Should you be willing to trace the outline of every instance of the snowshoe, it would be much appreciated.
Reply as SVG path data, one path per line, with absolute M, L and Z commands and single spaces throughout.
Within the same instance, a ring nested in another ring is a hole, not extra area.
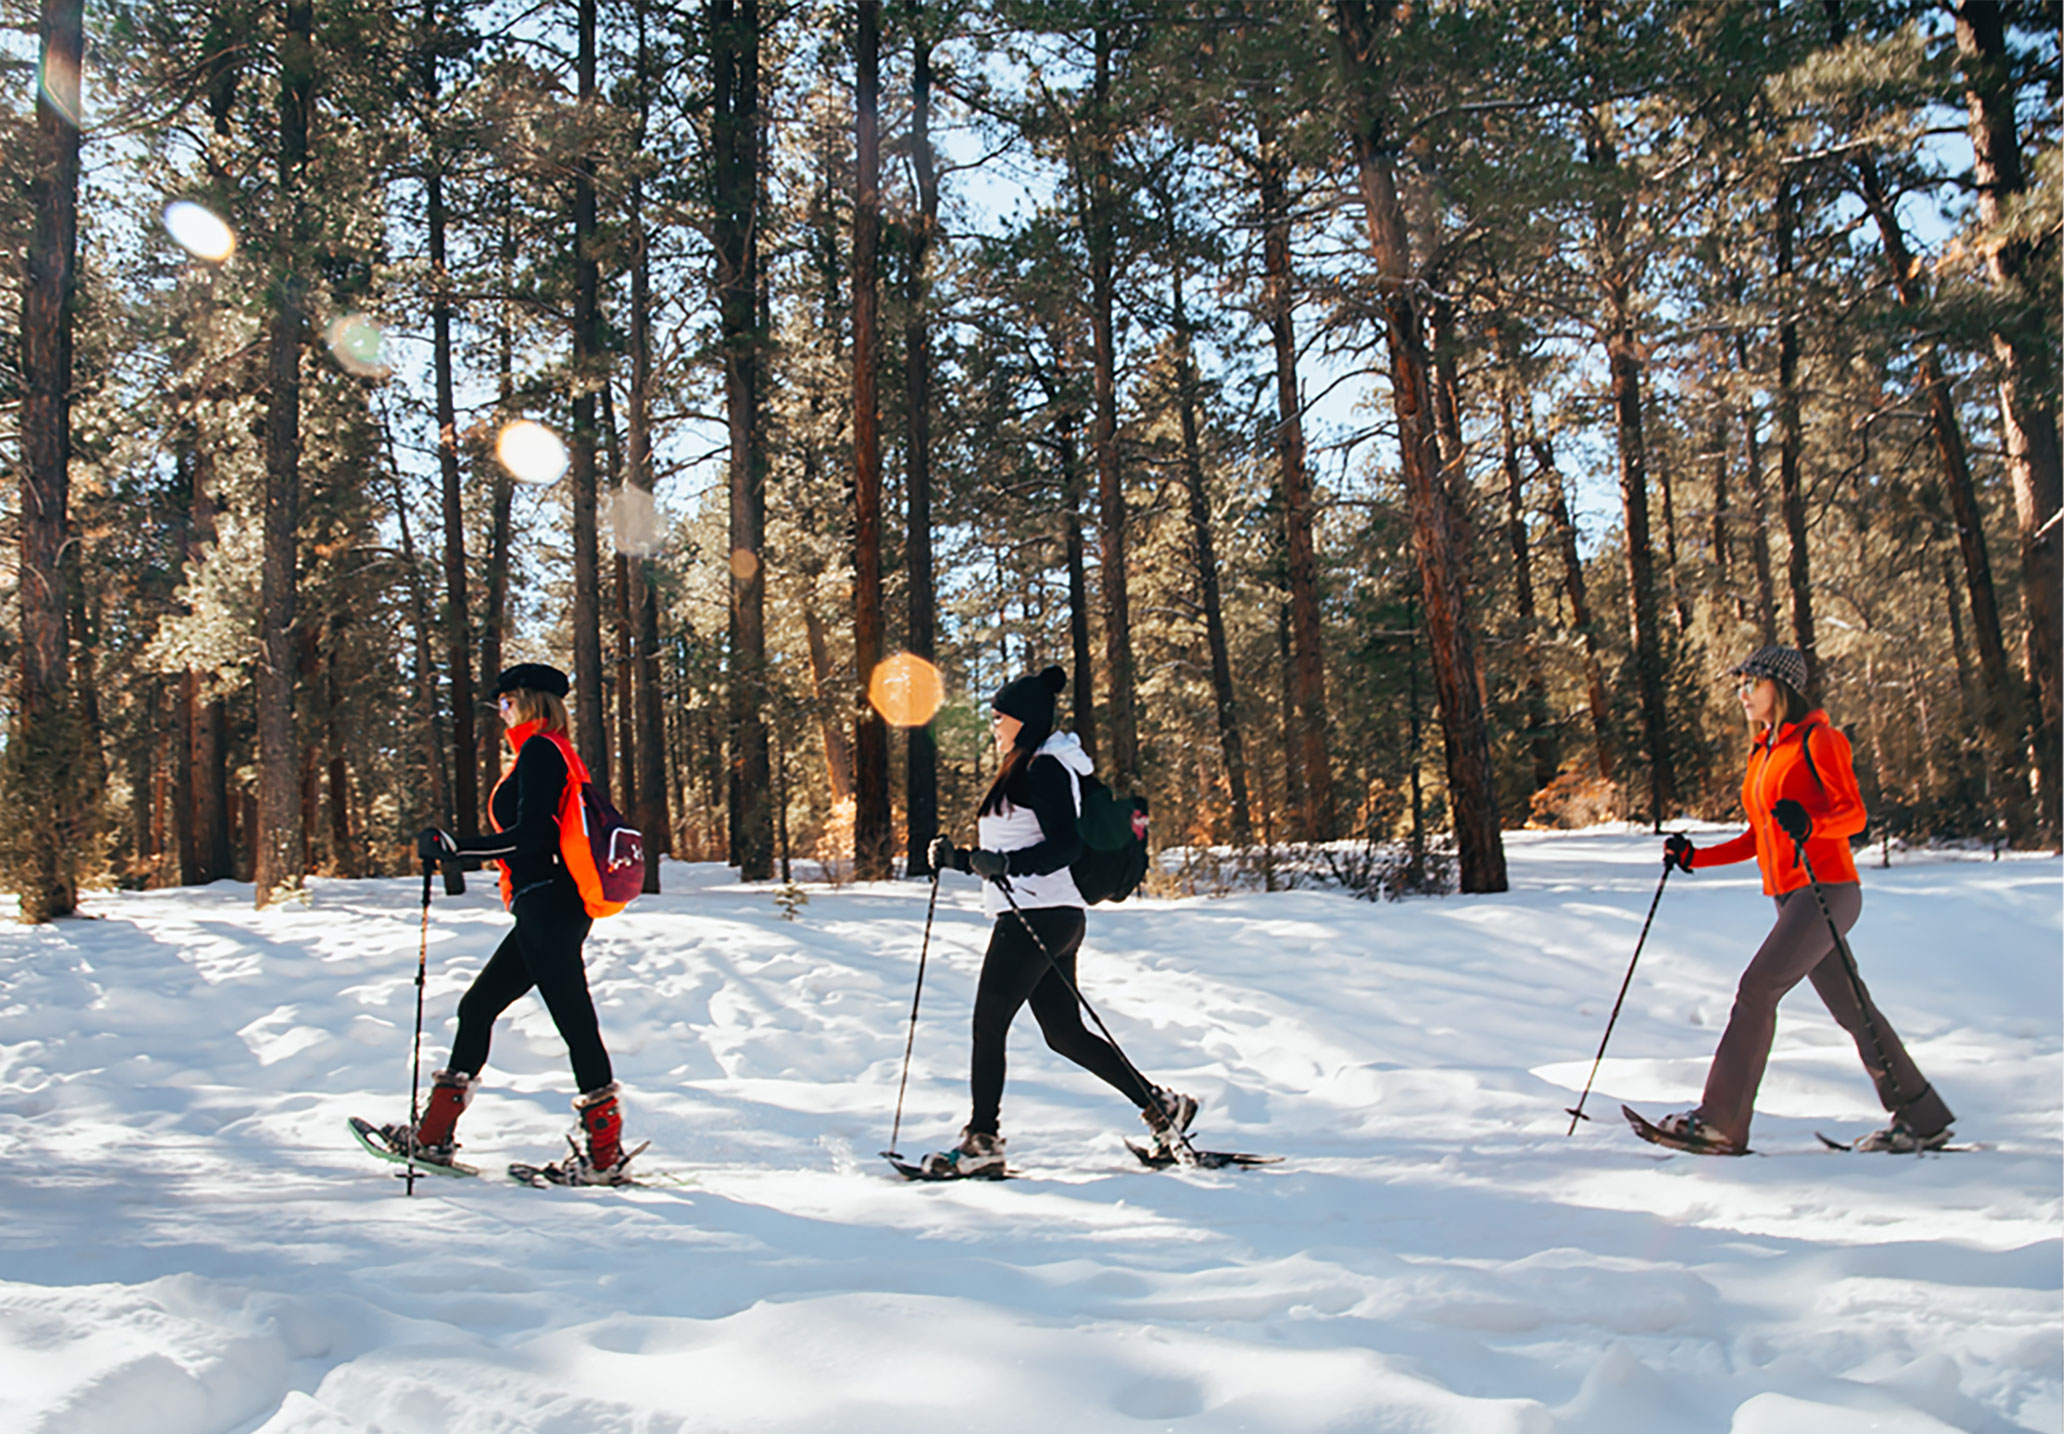
M 994 1179 L 1007 1177 L 1005 1139 L 997 1134 L 972 1131 L 964 1127 L 959 1144 L 949 1150 L 927 1154 L 913 1168 L 890 1153 L 888 1157 L 908 1179 L 945 1180 L 975 1178 Z
M 631 1161 L 650 1146 L 649 1141 L 622 1153 L 614 1163 L 606 1167 L 594 1165 L 589 1155 L 572 1137 L 568 1136 L 569 1155 L 563 1159 L 542 1165 L 511 1163 L 508 1168 L 508 1176 L 517 1182 L 540 1188 L 551 1186 L 626 1186 L 640 1183 L 629 1169 Z
M 1180 1148 L 1187 1156 L 1157 1145 L 1144 1145 L 1129 1139 L 1125 1141 L 1127 1149 L 1144 1165 L 1152 1169 L 1163 1170 L 1179 1165 L 1202 1169 L 1241 1168 L 1270 1165 L 1283 1162 L 1284 1157 L 1240 1152 L 1199 1150 L 1185 1146 Z
M 1694 1113 L 1682 1113 L 1665 1116 L 1660 1122 L 1651 1122 L 1630 1107 L 1622 1105 L 1621 1110 L 1634 1132 L 1643 1139 L 1659 1146 L 1691 1154 L 1734 1156 L 1750 1154 L 1748 1147 L 1719 1135 Z
M 1886 1128 L 1843 1142 L 1816 1131 L 1817 1136 L 1829 1149 L 1870 1153 L 1912 1154 L 1965 1151 L 1976 1147 L 1952 1145 L 1953 1130 L 1948 1127 L 1928 1135 L 1920 1135 L 1900 1120 L 1896 1119 Z
M 402 1123 L 378 1125 L 359 1117 L 349 1117 L 347 1124 L 352 1134 L 367 1151 L 382 1159 L 403 1164 L 413 1164 L 419 1171 L 451 1176 L 478 1176 L 479 1169 L 454 1159 L 455 1143 L 438 1146 L 414 1145 L 409 1125 Z

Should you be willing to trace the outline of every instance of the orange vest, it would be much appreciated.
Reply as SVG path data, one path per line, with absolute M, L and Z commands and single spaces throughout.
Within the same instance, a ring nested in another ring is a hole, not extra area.
M 567 766 L 568 777 L 555 814 L 560 833 L 560 859 L 576 883 L 588 915 L 593 919 L 619 913 L 626 903 L 605 900 L 589 839 L 582 793 L 591 776 L 564 732 L 544 732 L 541 720 L 510 728 L 506 734 L 512 754 L 488 801 L 488 816 L 496 831 L 503 830 L 494 813 L 493 795 L 512 775 L 523 744 L 536 735 L 557 746 Z M 499 886 L 506 910 L 514 897 L 507 861 L 497 861 L 501 868 Z
M 1864 830 L 1868 819 L 1853 770 L 1850 744 L 1819 709 L 1799 721 L 1769 729 L 1752 744 L 1740 796 L 1751 830 L 1718 845 L 1696 849 L 1692 865 L 1696 870 L 1755 858 L 1762 873 L 1764 893 L 1775 896 L 1805 887 L 1809 881 L 1792 841 L 1770 816 L 1772 806 L 1787 798 L 1800 802 L 1812 819 L 1813 830 L 1805 845 L 1805 857 L 1821 884 L 1859 881 L 1847 838 Z M 1805 742 L 1812 744 L 1810 768 Z

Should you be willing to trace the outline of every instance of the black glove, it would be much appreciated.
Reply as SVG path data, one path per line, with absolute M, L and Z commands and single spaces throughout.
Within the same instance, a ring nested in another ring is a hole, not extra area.
M 933 837 L 927 848 L 927 863 L 934 873 L 952 869 L 965 869 L 960 860 L 960 854 L 948 837 L 942 835 Z
M 416 844 L 417 855 L 423 862 L 443 861 L 458 854 L 457 842 L 447 833 L 437 827 L 426 827 L 418 833 Z
M 1002 880 L 1007 875 L 1007 857 L 1002 853 L 979 849 L 965 853 L 967 869 L 986 880 Z
M 1805 809 L 1798 801 L 1787 798 L 1776 802 L 1771 809 L 1771 817 L 1782 830 L 1796 843 L 1804 843 L 1813 831 L 1812 821 Z
M 1695 847 L 1689 838 L 1680 833 L 1673 833 L 1666 838 L 1663 861 L 1666 868 L 1673 867 L 1687 873 L 1692 871 L 1692 863 Z

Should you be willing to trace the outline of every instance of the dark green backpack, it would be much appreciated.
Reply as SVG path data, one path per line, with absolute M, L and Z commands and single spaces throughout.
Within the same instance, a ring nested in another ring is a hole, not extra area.
M 1094 775 L 1081 776 L 1081 804 L 1077 828 L 1085 849 L 1069 869 L 1075 885 L 1087 903 L 1095 904 L 1122 901 L 1139 887 L 1148 867 L 1147 837 L 1149 829 L 1148 801 L 1140 796 L 1119 797 Z

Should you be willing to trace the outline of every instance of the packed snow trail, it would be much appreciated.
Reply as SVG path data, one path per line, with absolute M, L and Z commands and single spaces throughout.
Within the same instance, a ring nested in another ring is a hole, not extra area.
M 1288 1157 L 1261 1170 L 1150 1173 L 1123 1148 L 1138 1116 L 1018 1023 L 1003 1118 L 1017 1180 L 907 1185 L 883 1164 L 928 888 L 920 882 L 813 889 L 796 922 L 720 868 L 667 865 L 666 891 L 595 927 L 588 969 L 649 1187 L 536 1191 L 498 1180 L 401 1182 L 349 1139 L 344 1117 L 405 1115 L 420 888 L 413 881 L 316 882 L 306 903 L 254 914 L 249 886 L 90 896 L 85 919 L 0 934 L 0 1428 L 54 1434 L 420 1434 L 964 1429 L 1729 1434 L 2056 1430 L 2064 1420 L 2064 1306 L 2059 1277 L 2064 1171 L 2064 887 L 2057 859 L 1912 856 L 1864 867 L 1865 913 L 1852 938 L 1865 980 L 1982 1150 L 1924 1158 L 1824 1153 L 1813 1131 L 1856 1135 L 1880 1121 L 1853 1048 L 1804 987 L 1785 1002 L 1748 1161 L 1675 1156 L 1636 1140 L 1615 1115 L 1562 1135 L 1654 887 L 1659 844 L 1645 834 L 1508 835 L 1512 893 L 1374 905 L 1311 891 L 1092 910 L 1081 983 L 1140 1068 L 1203 1099 L 1199 1143 Z M 1688 1107 L 1770 907 L 1749 872 L 1672 879 L 1591 1099 L 1593 1112 Z M 943 1145 L 965 1117 L 968 1013 L 987 924 L 971 880 L 944 879 L 902 1132 L 906 1149 Z M 492 1169 L 562 1151 L 571 1081 L 550 1019 L 528 998 L 502 1021 L 461 1154 Z M 432 906 L 425 1069 L 448 1049 L 456 1000 L 508 921 L 480 882 Z

